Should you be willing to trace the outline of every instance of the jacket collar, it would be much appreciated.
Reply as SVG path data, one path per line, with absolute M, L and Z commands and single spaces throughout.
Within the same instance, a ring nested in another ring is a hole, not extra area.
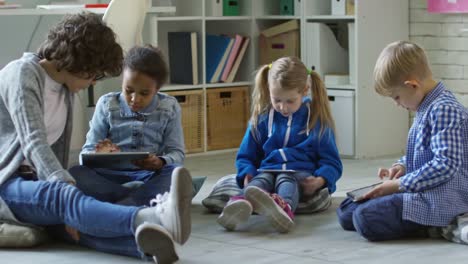
M 439 82 L 424 98 L 417 110 L 418 113 L 422 113 L 425 112 L 435 99 L 439 97 L 446 89 L 443 83 L 441 82 Z
M 129 107 L 125 99 L 124 95 L 120 91 L 119 97 L 119 101 L 121 112 L 121 116 L 126 117 L 131 117 L 137 115 L 145 115 L 145 116 L 149 115 L 155 111 L 159 105 L 159 97 L 158 93 L 155 94 L 150 104 L 145 108 L 138 112 L 133 112 Z

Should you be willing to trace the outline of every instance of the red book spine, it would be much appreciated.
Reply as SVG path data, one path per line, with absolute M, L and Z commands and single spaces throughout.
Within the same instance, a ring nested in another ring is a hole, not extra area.
M 85 8 L 107 8 L 108 6 L 108 4 L 85 4 Z

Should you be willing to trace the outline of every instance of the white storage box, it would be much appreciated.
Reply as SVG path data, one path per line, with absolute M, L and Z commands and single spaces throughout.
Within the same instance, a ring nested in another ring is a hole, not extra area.
M 346 13 L 346 0 L 331 0 L 332 2 L 332 15 L 345 15 Z
M 334 85 L 346 85 L 350 83 L 350 76 L 347 74 L 341 74 L 335 73 L 337 74 L 326 74 L 324 79 L 325 85 L 326 87 L 330 87 Z
M 348 73 L 349 69 L 348 68 L 349 62 L 348 51 L 341 47 L 330 27 L 323 23 L 317 23 L 305 23 L 305 48 L 306 46 L 305 62 L 306 66 L 317 72 L 323 80 L 326 74 L 333 73 Z
M 354 91 L 349 91 L 329 89 L 327 91 L 332 114 L 335 121 L 336 129 L 336 134 L 335 134 L 338 150 L 340 155 L 345 156 L 355 156 L 355 114 Z

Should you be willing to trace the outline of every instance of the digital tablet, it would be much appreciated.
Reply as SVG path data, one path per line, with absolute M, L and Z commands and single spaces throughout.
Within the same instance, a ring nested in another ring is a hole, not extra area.
M 150 153 L 148 152 L 114 152 L 110 153 L 85 153 L 81 154 L 80 164 L 85 166 L 93 168 L 98 168 L 121 169 L 137 169 L 137 166 L 133 165 L 132 161 L 144 159 L 149 157 Z
M 287 170 L 277 169 L 258 169 L 257 171 L 261 173 L 277 173 L 275 174 L 284 173 L 294 173 L 297 171 L 288 169 Z
M 381 182 L 379 183 L 378 183 L 363 187 L 356 189 L 346 193 L 348 197 L 352 199 L 354 202 L 359 201 L 362 197 L 364 195 L 377 186 L 383 183 Z

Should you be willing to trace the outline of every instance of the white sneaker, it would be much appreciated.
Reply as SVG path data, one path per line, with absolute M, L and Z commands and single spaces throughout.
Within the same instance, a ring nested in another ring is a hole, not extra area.
M 180 244 L 184 244 L 190 236 L 191 230 L 191 214 L 190 210 L 192 195 L 192 179 L 188 170 L 182 167 L 176 167 L 172 173 L 170 192 L 162 195 L 158 194 L 155 199 L 150 200 L 150 204 L 155 207 L 157 217 L 158 217 L 161 224 L 172 236 L 175 241 Z
M 50 239 L 47 232 L 40 228 L 36 228 L 32 227 L 0 222 L 0 248 L 15 248 L 32 247 L 37 246 L 45 242 Z
M 251 203 L 243 198 L 242 196 L 236 196 L 231 199 L 224 208 L 222 212 L 217 219 L 218 224 L 219 224 L 229 231 L 233 231 L 240 225 L 247 222 L 252 213 L 253 209 Z
M 146 222 L 138 226 L 136 230 L 135 237 L 136 242 L 139 248 L 144 254 L 153 256 L 154 261 L 159 264 L 168 264 L 176 262 L 179 259 L 177 254 L 175 251 L 175 247 L 174 242 L 169 233 L 161 226 L 156 224 Z

